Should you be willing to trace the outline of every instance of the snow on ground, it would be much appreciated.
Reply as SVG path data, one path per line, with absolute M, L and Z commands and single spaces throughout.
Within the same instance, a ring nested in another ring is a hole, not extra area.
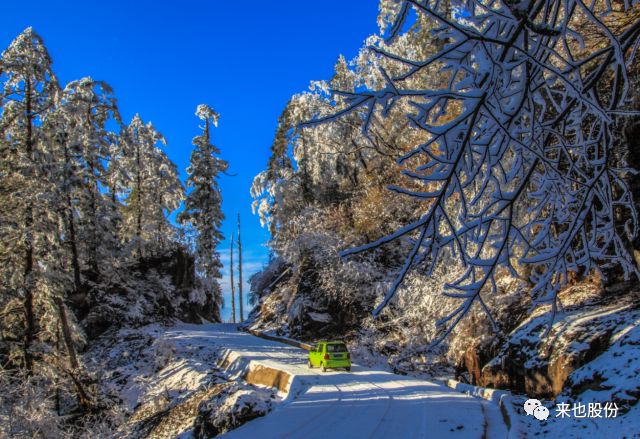
M 424 437 L 485 438 L 506 437 L 507 431 L 497 406 L 487 401 L 460 393 L 436 383 L 354 365 L 352 372 L 334 371 L 323 373 L 316 369 L 307 369 L 307 354 L 304 350 L 262 339 L 238 331 L 234 325 L 180 325 L 167 331 L 165 337 L 181 349 L 197 344 L 215 345 L 237 360 L 228 368 L 231 374 L 241 374 L 248 361 L 289 372 L 294 378 L 289 397 L 275 410 L 266 416 L 252 421 L 224 435 L 230 438 L 270 438 L 303 437 L 307 438 L 344 437 L 355 438 Z
M 157 413 L 165 413 L 167 427 L 155 428 L 170 433 L 161 437 L 192 438 L 194 421 L 199 401 L 215 389 L 216 384 L 243 377 L 252 363 L 280 370 L 293 377 L 289 393 L 280 393 L 273 411 L 224 435 L 230 438 L 340 437 L 359 438 L 431 437 L 436 438 L 502 438 L 508 435 L 498 408 L 494 403 L 459 392 L 421 378 L 395 375 L 381 367 L 370 368 L 355 364 L 351 372 L 310 370 L 306 365 L 307 351 L 237 331 L 237 325 L 180 324 L 169 327 L 158 325 L 122 330 L 105 338 L 85 355 L 85 361 L 96 369 L 108 371 L 104 378 L 112 393 L 122 398 L 131 417 L 130 426 Z M 614 419 L 559 419 L 552 401 L 542 401 L 551 411 L 548 421 L 540 421 L 523 413 L 522 406 L 526 397 L 515 397 L 514 405 L 519 430 L 529 438 L 640 438 L 640 406 L 632 406 L 629 412 Z M 637 348 L 639 335 L 634 330 L 624 333 L 615 343 L 621 348 L 576 371 L 576 378 L 594 374 L 594 368 L 610 378 L 611 384 L 636 379 L 638 357 L 630 348 Z M 596 394 L 602 402 L 619 394 L 617 386 L 610 385 Z M 218 363 L 226 357 L 225 378 Z M 617 373 L 603 373 L 610 369 Z
M 88 368 L 101 374 L 101 381 L 105 383 L 109 392 L 123 400 L 125 410 L 129 412 L 144 404 L 153 404 L 156 400 L 181 398 L 187 395 L 215 379 L 215 367 L 219 347 L 193 339 L 188 342 L 169 336 L 170 331 L 159 323 L 135 329 L 125 329 L 101 338 L 84 356 Z
M 160 324 L 153 324 L 139 328 L 129 328 L 107 333 L 100 337 L 83 356 L 87 368 L 97 376 L 103 391 L 121 408 L 126 421 L 110 436 L 116 438 L 137 438 L 144 437 L 171 438 L 192 428 L 199 401 L 215 390 L 216 384 L 226 381 L 216 366 L 219 346 L 196 340 L 185 342 L 168 336 L 168 327 Z

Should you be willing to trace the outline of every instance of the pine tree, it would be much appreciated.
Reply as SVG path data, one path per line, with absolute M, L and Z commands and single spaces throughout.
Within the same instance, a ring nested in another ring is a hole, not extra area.
M 132 185 L 132 177 L 127 170 L 128 158 L 132 156 L 131 145 L 126 141 L 127 137 L 127 126 L 121 126 L 120 133 L 113 137 L 112 141 L 109 146 L 109 161 L 107 171 L 107 179 L 106 188 L 111 212 L 109 216 L 112 223 L 111 228 L 115 234 L 116 240 L 118 244 L 124 240 L 122 233 L 123 218 L 122 213 L 124 206 L 122 202 Z
M 204 123 L 202 134 L 193 139 L 194 150 L 191 156 L 188 172 L 187 187 L 191 189 L 185 200 L 185 207 L 177 219 L 182 223 L 190 223 L 196 231 L 196 246 L 195 250 L 197 271 L 199 272 L 205 293 L 213 298 L 219 308 L 222 304 L 222 296 L 220 287 L 217 280 L 222 277 L 220 271 L 222 267 L 219 254 L 216 249 L 223 237 L 220 230 L 224 216 L 221 209 L 222 198 L 218 182 L 219 175 L 227 170 L 228 166 L 227 162 L 216 156 L 220 154 L 219 149 L 211 143 L 211 137 L 210 133 L 211 125 L 217 126 L 219 116 L 213 109 L 206 105 L 198 105 L 196 114 Z M 213 318 L 220 320 L 219 314 Z
M 51 306 L 51 295 L 57 293 L 59 284 L 55 280 L 59 261 L 51 260 L 57 252 L 59 241 L 59 222 L 55 187 L 51 180 L 51 152 L 43 140 L 42 123 L 55 104 L 59 91 L 57 80 L 51 68 L 51 59 L 42 40 L 32 29 L 28 28 L 16 38 L 2 55 L 0 70 L 2 74 L 2 113 L 0 119 L 0 128 L 2 147 L 0 167 L 2 198 L 0 205 L 2 219 L 0 256 L 4 269 L 9 290 L 18 292 L 18 296 L 12 299 L 21 300 L 24 314 L 23 327 L 23 363 L 28 372 L 32 372 L 34 360 L 32 349 L 38 334 L 38 319 L 44 315 L 36 309 L 37 304 Z
M 66 119 L 61 111 L 54 111 L 46 120 L 45 129 L 47 140 L 57 152 L 57 163 L 55 167 L 58 173 L 59 187 L 62 203 L 59 208 L 64 218 L 65 236 L 64 240 L 70 254 L 73 273 L 75 291 L 79 291 L 82 285 L 79 243 L 77 228 L 77 214 L 75 206 L 75 202 L 78 197 L 78 193 L 82 190 L 81 183 L 77 170 L 79 166 L 76 158 L 80 156 L 77 146 L 69 142 L 69 136 L 67 130 Z
M 177 167 L 161 149 L 156 148 L 154 158 L 154 173 L 148 181 L 148 192 L 150 196 L 150 203 L 147 207 L 149 214 L 148 231 L 149 239 L 158 253 L 164 253 L 176 240 L 176 228 L 168 221 L 168 217 L 171 213 L 179 208 L 184 198 L 184 188 L 180 180 Z
M 100 272 L 98 261 L 103 260 L 108 256 L 107 250 L 114 250 L 116 234 L 110 217 L 113 213 L 108 200 L 103 194 L 102 188 L 109 184 L 109 174 L 106 167 L 115 135 L 106 129 L 106 125 L 110 120 L 120 121 L 116 100 L 109 85 L 101 81 L 94 81 L 90 77 L 68 83 L 65 89 L 57 113 L 61 114 L 64 133 L 63 156 L 65 160 L 66 200 L 71 210 L 71 199 L 77 208 L 77 215 L 71 214 L 71 219 L 67 219 L 70 229 L 74 227 L 73 216 L 77 217 L 77 239 L 73 239 L 73 246 L 77 241 L 84 244 L 84 261 L 96 277 Z
M 162 235 L 174 230 L 167 218 L 168 214 L 178 208 L 183 198 L 184 191 L 175 166 L 157 144 L 166 143 L 165 138 L 149 123 L 145 125 L 139 115 L 135 115 L 131 123 L 124 131 L 121 140 L 126 143 L 125 149 L 130 153 L 122 159 L 122 165 L 130 180 L 130 186 L 127 192 L 123 214 L 125 233 L 125 239 L 137 254 L 139 260 L 145 256 L 145 247 L 153 253 L 161 253 L 165 251 L 167 242 Z

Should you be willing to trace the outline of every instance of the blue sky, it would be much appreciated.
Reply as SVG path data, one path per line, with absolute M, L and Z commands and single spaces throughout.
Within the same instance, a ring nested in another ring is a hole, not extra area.
M 237 212 L 242 216 L 243 228 L 242 232 L 246 279 L 266 262 L 268 250 L 264 245 L 270 237 L 252 213 L 249 190 L 253 177 L 265 167 L 279 114 L 292 94 L 305 90 L 311 80 L 329 78 L 338 55 L 342 53 L 349 59 L 355 55 L 367 36 L 376 32 L 377 0 L 271 1 L 106 1 L 39 1 L 7 2 L 0 17 L 0 46 L 4 49 L 24 28 L 31 26 L 42 36 L 53 58 L 55 72 L 63 83 L 86 76 L 106 81 L 115 89 L 123 119 L 128 123 L 137 111 L 145 121 L 152 121 L 168 140 L 167 153 L 178 166 L 184 180 L 192 147 L 191 140 L 198 132 L 198 120 L 194 115 L 196 104 L 207 103 L 221 114 L 219 127 L 213 133 L 214 142 L 221 150 L 235 177 L 222 177 L 223 209 L 227 217 L 222 229 L 226 238 L 234 231 Z M 229 317 L 228 243 L 226 239 L 220 246 L 225 265 L 223 285 L 226 303 L 222 318 Z

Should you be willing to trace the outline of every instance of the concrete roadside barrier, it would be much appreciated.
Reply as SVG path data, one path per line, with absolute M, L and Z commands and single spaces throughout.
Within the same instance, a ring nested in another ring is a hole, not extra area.
M 295 340 L 290 338 L 268 334 L 261 331 L 256 330 L 249 328 L 243 328 L 241 329 L 255 336 L 265 339 L 280 342 L 292 346 L 307 350 L 308 351 L 313 349 L 314 347 L 313 345 Z

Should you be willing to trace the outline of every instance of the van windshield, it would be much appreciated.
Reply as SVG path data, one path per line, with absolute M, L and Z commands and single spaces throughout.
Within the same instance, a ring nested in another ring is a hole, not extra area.
M 347 352 L 347 349 L 345 345 L 343 344 L 328 344 L 327 347 L 327 352 Z

